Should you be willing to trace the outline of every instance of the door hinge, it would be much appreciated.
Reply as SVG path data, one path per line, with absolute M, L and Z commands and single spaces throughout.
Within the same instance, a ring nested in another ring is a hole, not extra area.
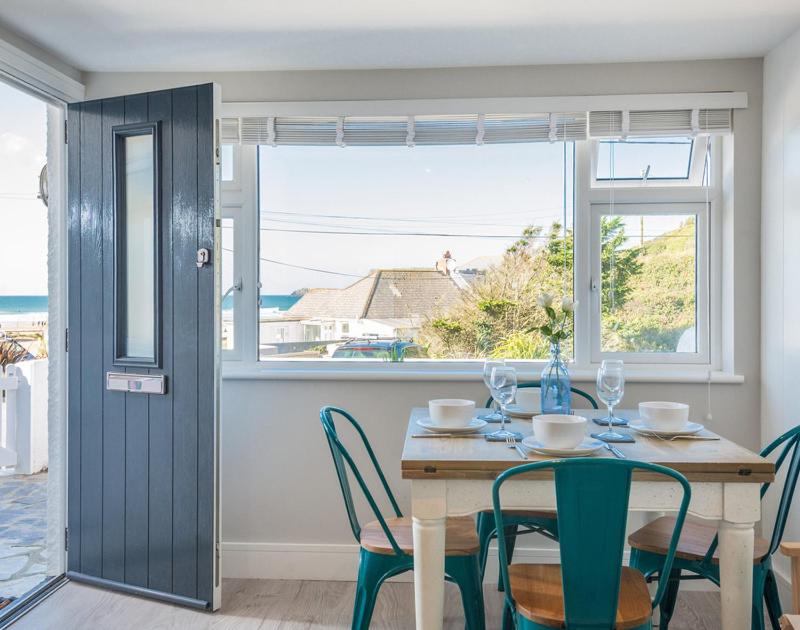
M 69 352 L 69 327 L 65 328 L 65 352 Z
M 64 547 L 65 551 L 69 551 L 69 529 L 65 527 L 64 534 Z
M 67 120 L 65 117 L 64 124 L 64 136 L 65 144 L 68 144 L 68 127 Z

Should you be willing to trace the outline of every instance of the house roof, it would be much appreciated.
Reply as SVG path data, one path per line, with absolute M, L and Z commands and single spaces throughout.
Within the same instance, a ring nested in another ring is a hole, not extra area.
M 311 289 L 286 312 L 290 316 L 313 317 L 321 316 L 350 319 L 420 319 L 440 307 L 447 307 L 458 299 L 460 290 L 452 278 L 433 269 L 379 269 L 343 289 Z

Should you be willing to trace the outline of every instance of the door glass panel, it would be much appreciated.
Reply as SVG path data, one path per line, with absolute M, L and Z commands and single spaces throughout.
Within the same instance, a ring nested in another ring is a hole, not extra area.
M 122 283 L 118 290 L 118 332 L 121 345 L 116 356 L 126 362 L 156 363 L 156 231 L 155 192 L 156 188 L 154 165 L 155 160 L 153 132 L 138 132 L 118 136 L 118 142 L 122 144 L 120 159 L 117 163 L 118 181 L 123 187 L 118 192 L 118 234 L 120 251 L 117 282 Z

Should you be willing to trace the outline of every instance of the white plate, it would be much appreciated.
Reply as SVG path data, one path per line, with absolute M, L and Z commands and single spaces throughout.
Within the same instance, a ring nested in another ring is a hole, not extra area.
M 507 405 L 506 409 L 508 416 L 520 418 L 524 418 L 529 419 L 535 415 L 539 414 L 539 411 L 529 411 L 524 409 L 520 406 L 516 404 Z
M 434 424 L 430 418 L 426 416 L 417 420 L 418 425 L 429 431 L 437 433 L 471 433 L 479 431 L 487 425 L 487 422 L 478 418 L 473 418 L 467 426 L 457 427 L 450 427 Z
M 590 455 L 603 447 L 604 443 L 602 441 L 591 438 L 586 438 L 576 447 L 572 449 L 568 449 L 548 448 L 536 440 L 534 436 L 530 436 L 522 439 L 522 444 L 533 451 L 541 454 L 559 457 L 582 457 Z
M 660 437 L 671 437 L 689 435 L 693 435 L 703 430 L 704 426 L 698 423 L 690 422 L 682 429 L 677 431 L 662 431 L 656 430 L 646 427 L 640 419 L 630 420 L 628 427 L 634 431 L 643 435 L 648 435 Z

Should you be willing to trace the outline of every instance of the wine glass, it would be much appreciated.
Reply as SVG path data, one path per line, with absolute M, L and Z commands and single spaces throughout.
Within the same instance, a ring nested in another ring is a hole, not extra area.
M 517 438 L 517 434 L 505 429 L 506 417 L 506 406 L 514 400 L 517 388 L 517 378 L 516 371 L 513 367 L 501 366 L 497 366 L 492 369 L 490 377 L 490 386 L 492 397 L 499 403 L 501 412 L 501 428 L 490 434 L 493 438 L 502 440 L 510 437 Z
M 593 436 L 607 442 L 627 440 L 626 436 L 614 431 L 613 427 L 616 420 L 613 413 L 613 408 L 623 399 L 625 382 L 624 373 L 624 363 L 620 360 L 604 360 L 598 370 L 596 383 L 598 396 L 608 407 L 608 416 L 604 419 L 608 424 L 608 431 Z
M 491 378 L 492 370 L 496 367 L 505 367 L 505 359 L 493 360 L 488 359 L 484 361 L 483 372 L 483 380 L 487 388 L 491 391 Z M 491 405 L 492 411 L 488 414 L 479 417 L 488 422 L 499 422 L 503 419 L 497 408 L 497 401 L 492 397 Z

